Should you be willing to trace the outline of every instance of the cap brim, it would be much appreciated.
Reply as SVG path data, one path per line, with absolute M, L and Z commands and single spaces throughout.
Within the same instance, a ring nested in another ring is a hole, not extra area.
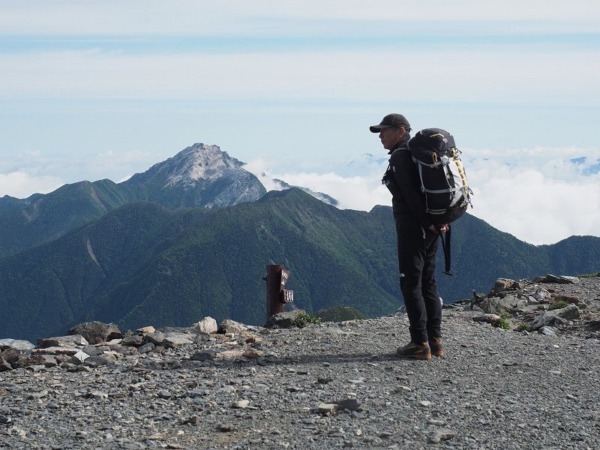
M 370 131 L 373 133 L 377 133 L 381 131 L 383 129 L 388 128 L 391 126 L 379 125 L 373 125 L 375 126 L 370 126 Z

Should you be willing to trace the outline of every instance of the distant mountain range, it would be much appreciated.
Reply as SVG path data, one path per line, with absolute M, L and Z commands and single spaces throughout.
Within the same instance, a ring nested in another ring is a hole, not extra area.
M 6 196 L 0 199 L 0 225 L 4 231 L 0 237 L 0 257 L 15 254 L 33 246 L 52 241 L 81 226 L 101 217 L 108 212 L 132 202 L 145 201 L 156 203 L 170 209 L 186 207 L 227 207 L 244 202 L 255 201 L 266 194 L 265 188 L 255 176 L 243 168 L 243 163 L 223 152 L 216 146 L 194 144 L 166 161 L 156 164 L 144 173 L 134 175 L 127 181 L 117 184 L 109 180 L 91 182 L 87 181 L 66 185 L 47 195 L 34 194 L 28 198 L 21 200 Z
M 295 188 L 268 194 L 258 178 L 243 169 L 243 164 L 215 146 L 195 145 L 118 185 L 109 180 L 69 184 L 47 195 L 37 194 L 22 200 L 6 197 L 0 198 L 0 224 L 4 232 L 0 237 L 0 337 L 34 339 L 64 332 L 72 324 L 88 320 L 114 322 L 124 329 L 153 324 L 178 326 L 190 324 L 208 315 L 218 319 L 229 318 L 258 326 L 265 323 L 265 272 L 267 264 L 283 264 L 293 272 L 287 287 L 295 291 L 295 306 L 314 312 L 331 305 L 345 304 L 372 316 L 391 313 L 402 304 L 398 284 L 394 226 L 391 208 L 379 206 L 368 212 L 335 209 L 332 199 L 318 200 L 319 195 Z M 549 246 L 532 246 L 496 229 L 468 214 L 453 226 L 453 277 L 439 276 L 441 294 L 447 303 L 471 296 L 472 289 L 487 292 L 497 277 L 524 278 L 544 273 L 571 274 L 598 272 L 600 257 L 600 237 L 573 237 Z

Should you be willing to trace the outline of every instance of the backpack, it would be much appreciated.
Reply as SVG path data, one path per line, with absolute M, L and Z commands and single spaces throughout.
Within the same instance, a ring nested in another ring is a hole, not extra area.
M 425 195 L 425 209 L 434 225 L 448 224 L 456 220 L 463 215 L 467 208 L 471 203 L 470 197 L 473 193 L 469 187 L 464 168 L 459 156 L 460 152 L 456 147 L 453 136 L 447 131 L 436 128 L 430 128 L 419 131 L 408 143 L 408 147 L 417 166 L 422 190 Z

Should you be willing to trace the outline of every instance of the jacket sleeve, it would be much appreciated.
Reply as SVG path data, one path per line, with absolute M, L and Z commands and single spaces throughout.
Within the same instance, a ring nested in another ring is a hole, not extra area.
M 394 179 L 399 189 L 401 195 L 408 208 L 413 215 L 419 222 L 423 228 L 426 229 L 433 224 L 427 215 L 423 197 L 419 187 L 420 183 L 418 172 L 415 164 L 412 160 L 411 153 L 407 150 L 399 149 L 393 153 L 390 159 L 390 165 L 394 174 Z

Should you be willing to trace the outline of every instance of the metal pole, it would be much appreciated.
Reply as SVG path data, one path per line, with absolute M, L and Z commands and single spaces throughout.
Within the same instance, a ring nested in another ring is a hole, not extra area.
M 285 312 L 285 304 L 288 303 L 293 302 L 293 291 L 283 289 L 291 272 L 285 269 L 283 265 L 267 265 L 267 272 L 264 278 L 267 286 L 266 302 L 266 310 L 267 320 L 276 314 Z

